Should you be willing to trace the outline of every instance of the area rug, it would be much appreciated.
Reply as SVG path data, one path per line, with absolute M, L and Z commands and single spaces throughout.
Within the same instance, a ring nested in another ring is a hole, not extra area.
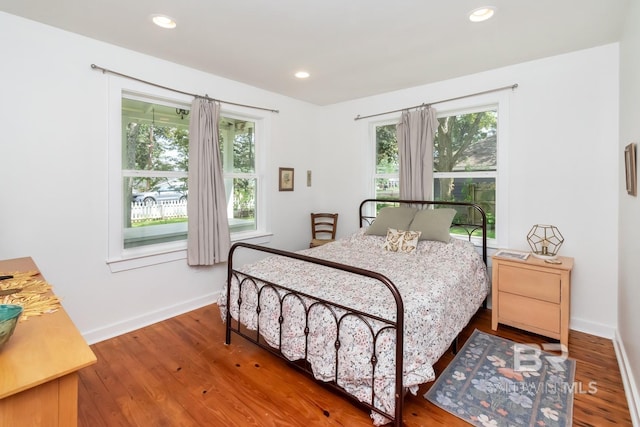
M 486 427 L 491 426 L 572 426 L 573 394 L 576 390 L 574 381 L 576 361 L 566 357 L 554 348 L 544 347 L 554 353 L 542 351 L 541 346 L 520 344 L 475 330 L 462 348 L 424 396 L 430 402 L 473 425 Z

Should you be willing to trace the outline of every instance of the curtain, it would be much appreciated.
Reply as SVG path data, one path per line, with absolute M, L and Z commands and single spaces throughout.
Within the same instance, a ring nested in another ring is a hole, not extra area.
M 432 200 L 433 162 L 433 143 L 438 124 L 435 108 L 429 107 L 424 107 L 412 112 L 406 111 L 402 112 L 401 121 L 396 127 L 399 155 L 399 180 L 400 198 L 406 200 Z
M 195 98 L 191 105 L 189 136 L 189 166 L 188 181 L 189 195 L 187 203 L 188 221 L 187 256 L 189 265 L 210 265 L 227 261 L 230 245 L 230 234 L 227 216 L 226 199 L 218 141 L 220 108 L 219 104 L 202 98 Z

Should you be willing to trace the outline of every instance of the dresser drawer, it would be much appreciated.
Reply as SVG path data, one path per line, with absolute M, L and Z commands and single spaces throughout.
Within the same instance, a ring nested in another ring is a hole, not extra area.
M 506 265 L 500 265 L 498 272 L 499 288 L 499 292 L 506 292 L 557 304 L 560 303 L 560 275 L 554 273 L 524 268 L 519 268 Z
M 544 301 L 529 298 L 505 292 L 499 292 L 498 298 L 499 322 L 512 325 L 517 327 L 528 326 L 536 328 L 556 334 L 560 333 L 561 310 L 559 305 Z

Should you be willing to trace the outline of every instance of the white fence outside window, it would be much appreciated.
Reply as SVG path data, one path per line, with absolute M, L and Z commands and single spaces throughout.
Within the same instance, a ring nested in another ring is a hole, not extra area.
M 149 220 L 180 218 L 187 218 L 187 201 L 179 201 L 165 201 L 157 203 L 133 202 L 131 204 L 131 222 L 134 223 Z

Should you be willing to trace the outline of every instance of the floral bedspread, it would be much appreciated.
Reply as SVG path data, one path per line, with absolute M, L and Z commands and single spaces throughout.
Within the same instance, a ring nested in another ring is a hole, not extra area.
M 405 310 L 404 351 L 404 386 L 415 394 L 419 385 L 435 378 L 433 366 L 468 322 L 487 295 L 489 282 L 484 262 L 471 243 L 454 238 L 448 243 L 433 241 L 420 241 L 415 253 L 390 252 L 383 249 L 384 236 L 365 235 L 362 229 L 353 235 L 319 247 L 303 250 L 298 253 L 378 272 L 391 280 L 402 295 Z M 374 346 L 371 329 L 376 332 L 385 326 L 381 321 L 369 321 L 371 328 L 356 316 L 345 316 L 337 333 L 335 323 L 346 311 L 316 304 L 309 312 L 309 332 L 307 357 L 316 378 L 325 381 L 334 381 L 361 401 L 371 402 L 371 386 L 375 391 L 375 406 L 388 414 L 394 414 L 395 348 L 395 330 L 386 329 L 377 337 L 375 376 L 373 383 L 371 357 Z M 272 256 L 235 269 L 252 276 L 386 319 L 396 320 L 395 302 L 389 290 L 377 280 L 282 256 Z M 234 280 L 231 290 L 231 316 L 253 331 L 257 329 L 269 345 L 281 348 L 282 353 L 292 361 L 305 357 L 305 307 L 310 306 L 310 299 L 288 296 L 284 299 L 282 331 L 280 331 L 280 299 L 285 292 L 267 286 L 261 293 L 259 315 L 256 310 L 258 299 L 256 290 L 251 286 L 242 286 L 242 311 L 238 310 L 238 283 Z M 219 299 L 222 317 L 226 319 L 226 287 Z M 373 424 L 382 424 L 389 420 L 372 411 Z M 339 351 L 334 347 L 339 332 Z M 335 369 L 337 356 L 339 361 L 337 375 Z

